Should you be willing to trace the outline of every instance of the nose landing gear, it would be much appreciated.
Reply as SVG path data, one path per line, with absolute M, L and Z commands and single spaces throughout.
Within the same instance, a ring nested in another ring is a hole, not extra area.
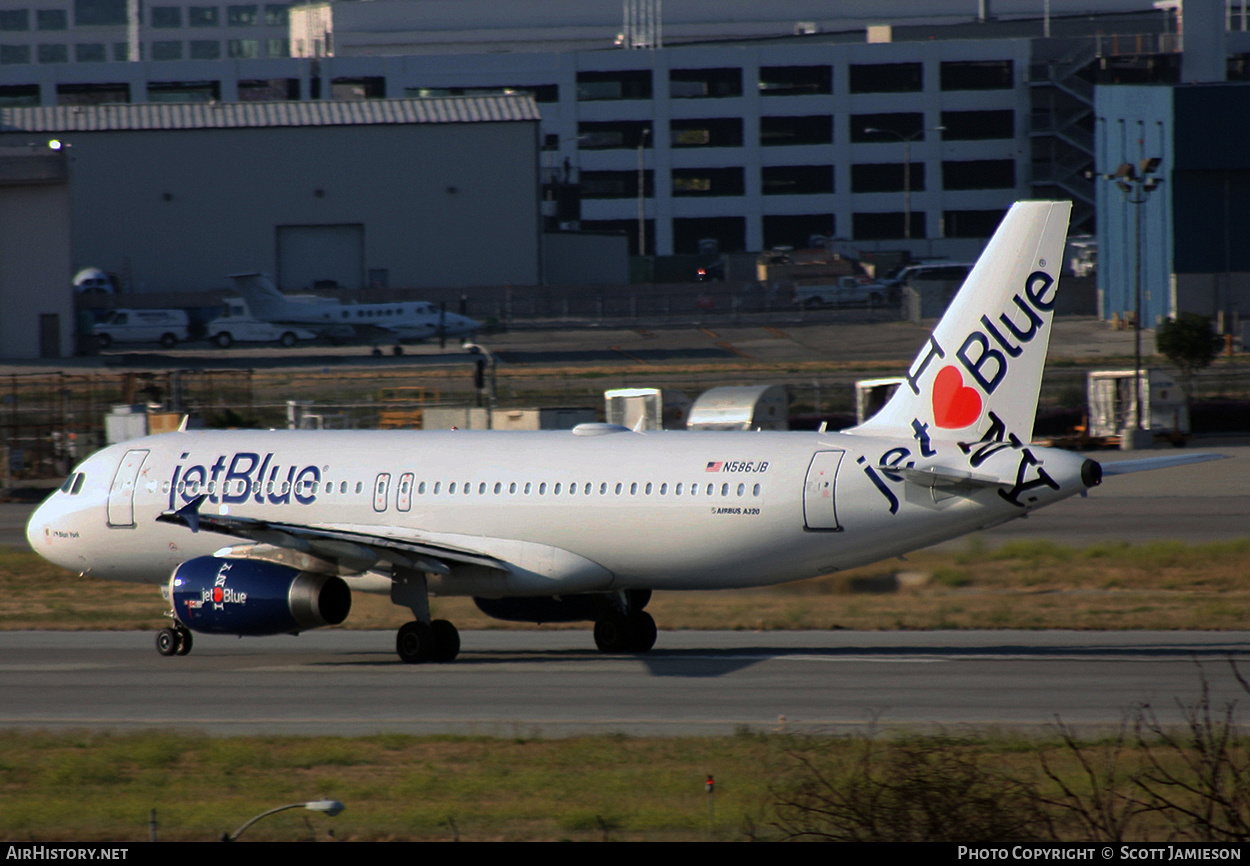
M 193 641 L 191 632 L 179 622 L 173 626 L 159 630 L 155 638 L 156 650 L 163 656 L 184 656 L 191 652 Z

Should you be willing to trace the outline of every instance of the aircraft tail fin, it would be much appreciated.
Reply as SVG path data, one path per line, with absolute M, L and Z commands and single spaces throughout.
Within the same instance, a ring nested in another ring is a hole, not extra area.
M 262 319 L 278 318 L 290 302 L 277 288 L 268 275 L 261 273 L 241 273 L 229 275 L 234 283 L 236 291 L 244 298 L 252 315 Z
M 1014 203 L 907 373 L 905 381 L 878 414 L 850 432 L 941 439 L 976 440 L 992 430 L 1001 438 L 1014 434 L 1023 443 L 1031 440 L 1072 203 L 1032 201 Z

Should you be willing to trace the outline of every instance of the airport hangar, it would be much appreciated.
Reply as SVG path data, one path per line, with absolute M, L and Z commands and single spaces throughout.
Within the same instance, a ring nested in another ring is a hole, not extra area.
M 67 156 L 72 262 L 57 273 L 52 293 L 68 297 L 71 269 L 94 265 L 119 276 L 124 291 L 194 291 L 229 285 L 226 274 L 243 270 L 273 273 L 282 289 L 303 290 L 332 282 L 350 291 L 368 287 L 474 286 L 541 282 L 537 107 L 529 96 L 414 98 L 352 102 L 138 104 L 0 110 L 0 147 L 27 153 L 58 140 Z M 36 309 L 28 282 L 0 278 L 0 300 L 25 321 L 13 327 L 34 330 L 42 313 L 62 312 L 61 348 L 72 349 L 71 322 L 65 312 Z M 33 237 L 50 237 L 65 228 L 51 223 L 24 230 Z M 32 354 L 31 347 L 0 346 L 0 355 Z

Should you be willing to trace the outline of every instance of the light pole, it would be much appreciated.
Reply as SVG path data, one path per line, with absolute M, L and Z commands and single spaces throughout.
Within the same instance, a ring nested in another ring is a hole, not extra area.
M 1142 430 L 1141 351 L 1142 307 L 1142 241 L 1143 207 L 1152 192 L 1162 183 L 1162 179 L 1155 175 L 1161 162 L 1159 157 L 1142 158 L 1136 165 L 1122 162 L 1114 173 L 1104 175 L 1105 179 L 1112 180 L 1124 195 L 1125 202 L 1135 206 L 1135 244 L 1134 277 L 1135 293 L 1134 316 L 1135 355 L 1134 382 L 1134 431 Z M 1140 443 L 1134 440 L 1132 447 L 1140 447 Z
M 903 178 L 904 206 L 904 240 L 911 241 L 911 186 L 910 182 L 911 142 L 922 137 L 927 130 L 923 128 L 906 135 L 895 130 L 875 127 L 867 127 L 862 131 L 867 134 L 884 134 L 893 136 L 903 143 L 904 149 L 904 174 Z M 931 127 L 931 131 L 944 131 L 944 126 Z
M 651 128 L 644 128 L 640 133 L 637 151 L 638 162 L 637 177 L 638 199 L 637 198 L 638 218 L 638 254 L 640 258 L 646 256 L 645 219 L 645 148 L 647 140 L 651 133 Z
M 346 808 L 341 802 L 334 800 L 318 800 L 285 805 L 268 810 L 256 816 L 245 823 L 237 830 L 233 834 L 223 833 L 221 837 L 222 842 L 235 842 L 245 830 L 263 818 L 281 811 L 299 808 L 304 808 L 312 811 L 321 812 L 332 817 L 342 812 Z
M 471 353 L 485 355 L 490 367 L 490 375 L 487 405 L 487 429 L 493 429 L 493 411 L 496 401 L 496 358 L 487 348 L 478 344 L 466 341 L 462 344 L 462 348 Z

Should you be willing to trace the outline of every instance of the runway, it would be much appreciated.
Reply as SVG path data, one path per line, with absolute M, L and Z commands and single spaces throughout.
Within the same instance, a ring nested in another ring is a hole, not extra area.
M 394 658 L 392 633 L 327 631 L 292 637 L 248 639 L 197 636 L 195 652 L 183 658 L 159 657 L 148 633 L 56 632 L 0 632 L 0 728 L 127 730 L 170 728 L 224 736 L 261 733 L 361 735 L 386 732 L 541 737 L 617 732 L 634 736 L 732 734 L 738 731 L 871 732 L 901 727 L 952 732 L 991 727 L 1043 729 L 1059 720 L 1084 729 L 1114 727 L 1145 703 L 1169 723 L 1181 720 L 1178 702 L 1193 704 L 1206 677 L 1214 706 L 1248 697 L 1233 678 L 1230 657 L 1250 674 L 1250 632 L 662 632 L 655 650 L 644 657 L 607 657 L 596 652 L 586 631 L 465 631 L 461 658 L 449 665 L 405 665 Z

